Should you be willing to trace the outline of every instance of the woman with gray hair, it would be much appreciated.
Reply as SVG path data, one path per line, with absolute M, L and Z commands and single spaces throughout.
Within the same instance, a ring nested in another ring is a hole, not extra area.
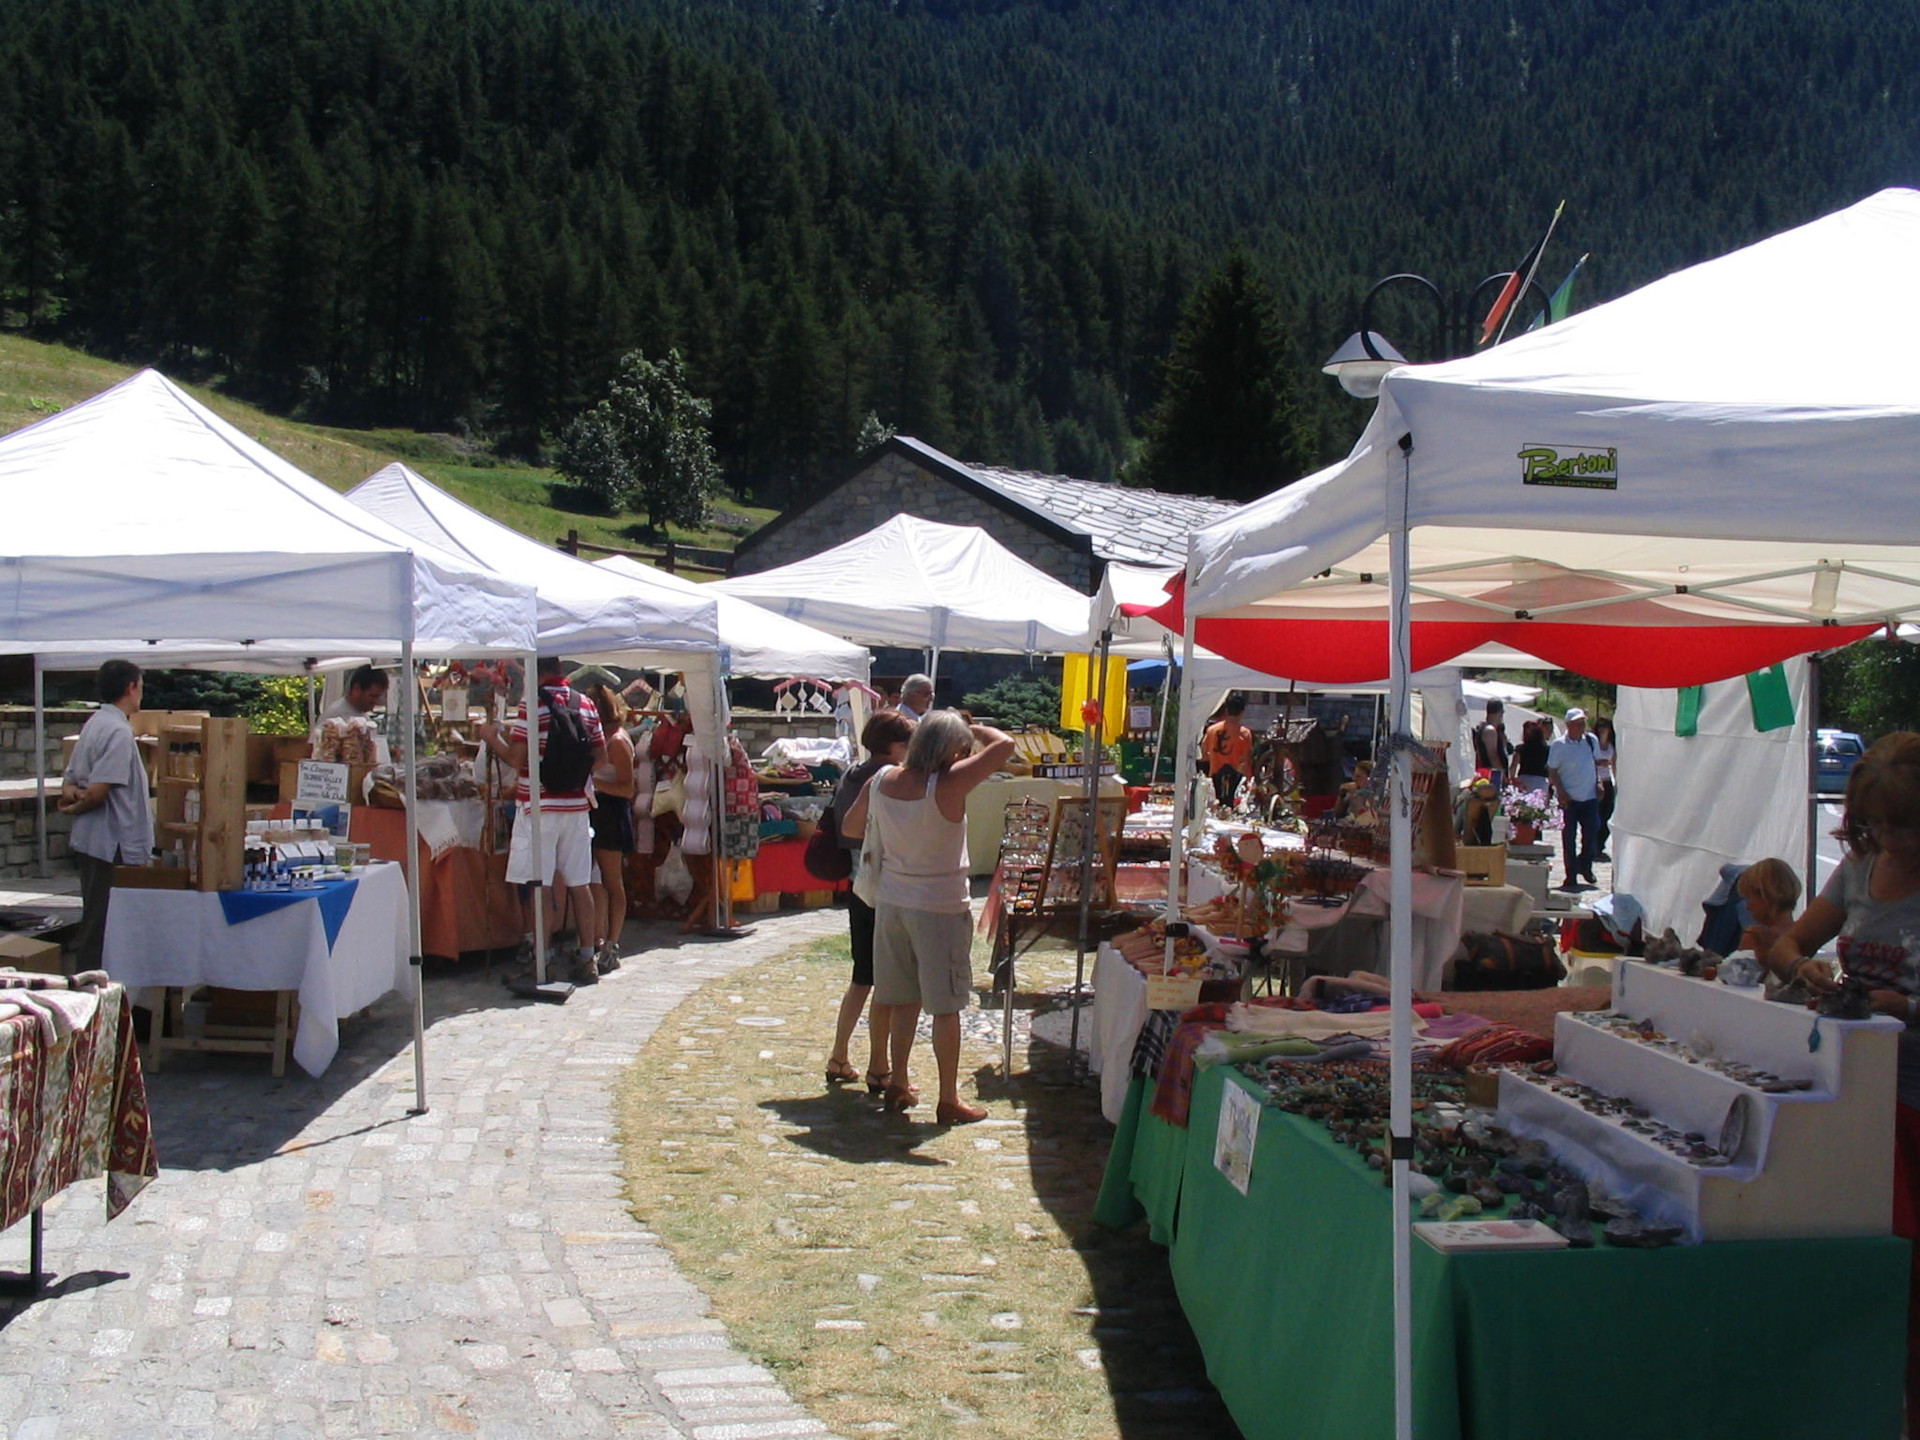
M 970 894 L 965 820 L 967 795 L 1002 766 L 1013 752 L 1014 740 L 993 727 L 972 725 L 952 710 L 930 712 L 915 729 L 903 764 L 877 773 L 847 815 L 845 823 L 867 837 L 862 877 L 875 912 L 873 1001 L 891 1008 L 890 1075 L 884 1098 L 888 1110 L 910 1110 L 920 1097 L 908 1079 L 908 1064 L 922 1008 L 932 1015 L 933 1046 L 939 1081 L 938 1123 L 952 1125 L 981 1120 L 987 1112 L 958 1098 L 960 1013 L 969 1003 L 972 987 Z

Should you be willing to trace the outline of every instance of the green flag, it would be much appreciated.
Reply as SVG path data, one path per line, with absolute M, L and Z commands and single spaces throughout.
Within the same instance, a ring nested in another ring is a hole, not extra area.
M 1704 686 L 1692 686 L 1679 689 L 1677 693 L 1675 731 L 1677 737 L 1691 737 L 1697 735 L 1699 716 L 1704 694 Z
M 1794 707 L 1783 665 L 1777 664 L 1746 676 L 1752 718 L 1755 730 L 1760 733 L 1792 726 L 1794 719 Z
M 1583 254 L 1570 270 L 1559 286 L 1549 298 L 1547 311 L 1537 313 L 1528 328 L 1529 332 L 1550 323 L 1556 323 L 1565 318 L 1570 312 L 1575 279 L 1589 257 Z

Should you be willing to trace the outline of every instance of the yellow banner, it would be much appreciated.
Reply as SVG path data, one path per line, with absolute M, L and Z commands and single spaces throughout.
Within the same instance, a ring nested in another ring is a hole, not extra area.
M 1099 698 L 1099 673 L 1096 658 L 1090 655 L 1075 654 L 1064 657 L 1060 724 L 1063 729 L 1078 733 L 1086 728 L 1080 709 L 1084 701 Z M 1110 657 L 1108 661 L 1102 736 L 1103 743 L 1110 746 L 1119 740 L 1125 729 L 1128 697 L 1126 675 L 1127 660 L 1123 657 Z

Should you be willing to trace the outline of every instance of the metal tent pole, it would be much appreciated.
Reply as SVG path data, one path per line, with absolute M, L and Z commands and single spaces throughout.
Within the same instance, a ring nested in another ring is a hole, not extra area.
M 1167 722 L 1169 716 L 1174 674 L 1176 669 L 1171 634 L 1163 639 L 1165 662 L 1158 730 L 1153 761 L 1149 777 L 1149 786 L 1157 784 L 1159 771 L 1167 739 Z
M 1818 895 L 1820 886 L 1818 871 L 1818 838 L 1821 817 L 1818 787 L 1818 730 L 1821 681 L 1821 655 L 1811 653 L 1808 658 L 1808 692 L 1806 722 L 1809 742 L 1805 747 L 1806 801 L 1805 877 L 1803 894 L 1809 896 Z
M 46 739 L 44 675 L 40 656 L 33 656 L 33 698 L 34 712 L 33 735 L 37 848 L 37 866 L 39 878 L 46 879 L 50 874 L 46 773 Z M 149 857 L 141 856 L 138 862 L 144 864 Z
M 417 776 L 419 758 L 416 745 L 419 693 L 414 667 L 412 639 L 403 640 L 401 650 L 402 666 L 400 708 L 402 750 L 406 772 L 405 849 L 409 899 L 410 970 L 413 978 L 413 1015 L 416 1098 L 410 1114 L 425 1114 L 428 1110 L 424 1048 L 424 1009 L 422 903 L 423 876 L 419 856 Z
M 1173 967 L 1175 937 L 1171 928 L 1179 919 L 1184 890 L 1185 836 L 1188 822 L 1186 813 L 1192 798 L 1194 759 L 1190 734 L 1193 705 L 1192 660 L 1194 645 L 1194 618 L 1189 610 L 1185 615 L 1183 627 L 1179 722 L 1176 728 L 1175 804 L 1173 808 L 1166 918 L 1169 926 L 1163 959 L 1163 973 L 1170 973 Z
M 1411 1440 L 1413 1433 L 1413 1378 L 1411 1284 L 1411 1206 L 1410 1165 L 1413 1154 L 1411 1081 L 1413 900 L 1412 895 L 1411 750 L 1409 524 L 1411 435 L 1402 437 L 1403 477 L 1389 504 L 1389 525 L 1392 627 L 1390 648 L 1391 738 L 1390 851 L 1391 855 L 1390 930 L 1391 1045 L 1389 1154 L 1392 1170 L 1393 1219 L 1392 1244 L 1395 1426 L 1396 1440 Z
M 1080 1066 L 1079 1047 L 1080 1014 L 1085 985 L 1085 963 L 1090 928 L 1094 858 L 1099 818 L 1099 775 L 1103 753 L 1107 690 L 1107 674 L 1111 641 L 1111 629 L 1102 632 L 1098 653 L 1098 678 L 1095 686 L 1097 721 L 1087 727 L 1083 751 L 1087 759 L 1087 812 L 1083 836 L 1080 876 L 1080 902 L 1076 954 L 1076 973 L 1071 1008 L 1069 1062 L 1076 1072 Z M 1009 1028 L 1007 1070 L 1011 1076 L 1011 1037 Z M 1012 984 L 1007 987 L 1010 1008 Z
M 536 984 L 544 984 L 547 978 L 548 940 L 544 908 L 545 877 L 540 874 L 542 863 L 542 796 L 539 772 L 539 721 L 540 717 L 538 659 L 537 653 L 529 653 L 526 658 L 523 686 L 527 736 L 524 770 L 528 785 L 530 801 L 527 815 L 534 881 L 532 908 L 534 924 L 534 960 Z

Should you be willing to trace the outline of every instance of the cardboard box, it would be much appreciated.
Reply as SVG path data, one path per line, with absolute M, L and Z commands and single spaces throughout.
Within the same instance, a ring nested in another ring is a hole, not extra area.
M 38 974 L 63 975 L 62 948 L 59 943 L 13 934 L 0 935 L 0 967 Z
M 281 760 L 278 769 L 278 792 L 280 803 L 287 804 L 298 798 L 298 775 L 299 765 L 297 760 Z M 349 803 L 357 805 L 364 803 L 364 783 L 367 776 L 375 766 L 353 765 L 349 767 L 348 793 Z
M 1505 884 L 1507 852 L 1504 846 L 1461 846 L 1456 847 L 1456 866 L 1465 876 L 1465 884 L 1469 886 L 1501 886 Z
M 254 734 L 247 735 L 246 784 L 251 785 L 271 786 L 277 783 L 281 764 L 311 757 L 311 743 L 305 736 L 292 737 Z

